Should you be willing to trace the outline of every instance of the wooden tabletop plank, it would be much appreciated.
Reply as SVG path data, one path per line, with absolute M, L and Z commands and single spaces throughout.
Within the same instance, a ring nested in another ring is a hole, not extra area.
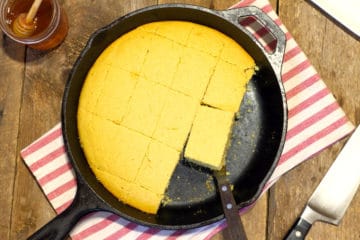
M 0 81 L 0 187 L 1 191 L 0 198 L 0 215 L 2 219 L 0 225 L 0 236 L 7 238 L 9 237 L 9 233 L 11 218 L 14 184 L 14 180 L 16 172 L 16 163 L 15 159 L 18 154 L 18 146 L 17 139 L 19 124 L 19 116 L 21 107 L 24 69 L 24 56 L 25 48 L 16 44 L 11 40 L 3 35 L 0 39 L 0 45 L 7 51 L 1 50 L 0 55 L 1 74 Z
M 360 97 L 359 93 L 360 87 L 360 57 L 360 42 L 346 32 L 340 27 L 306 1 L 298 0 L 293 1 L 279 0 L 279 12 L 280 18 L 308 57 L 345 112 L 353 124 L 360 124 Z M 308 199 L 323 177 L 344 144 L 345 139 L 327 149 L 294 169 L 280 179 L 272 189 L 270 195 L 269 218 L 275 221 L 269 221 L 269 239 L 281 239 L 302 211 Z M 339 227 L 319 222 L 315 223 L 309 233 L 308 239 L 360 239 L 360 229 L 354 223 L 360 221 L 360 194 L 357 194 Z

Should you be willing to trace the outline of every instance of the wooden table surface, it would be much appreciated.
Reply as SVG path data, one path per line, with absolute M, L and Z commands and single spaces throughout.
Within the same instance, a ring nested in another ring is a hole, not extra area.
M 169 3 L 175 1 L 140 0 L 134 1 L 116 0 L 100 0 L 96 1 L 80 0 L 60 1 L 68 16 L 70 24 L 70 30 L 64 43 L 58 48 L 48 52 L 39 52 L 17 44 L 2 35 L 0 39 L 0 149 L 0 235 L 2 239 L 23 240 L 56 215 L 19 155 L 20 150 L 29 144 L 60 121 L 60 113 L 63 90 L 71 67 L 82 49 L 91 33 L 122 15 L 142 7 L 162 3 Z M 351 122 L 355 124 L 360 124 L 360 41 L 349 34 L 305 0 L 272 0 L 271 4 L 277 11 L 281 19 L 322 77 L 344 110 Z M 289 172 L 276 183 L 243 218 L 246 231 L 250 239 L 260 240 L 265 239 L 281 239 L 303 209 L 308 198 L 324 175 L 346 140 L 344 139 Z M 336 226 L 318 222 L 311 229 L 307 239 L 350 240 L 360 239 L 360 193 L 357 193 L 341 224 Z M 192 0 L 182 2 L 218 9 L 225 9 L 238 1 L 236 0 Z M 213 239 L 222 239 L 221 233 Z

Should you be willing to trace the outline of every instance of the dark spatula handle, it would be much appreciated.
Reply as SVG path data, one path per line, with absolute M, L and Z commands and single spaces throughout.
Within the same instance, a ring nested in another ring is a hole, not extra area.
M 308 222 L 305 220 L 301 218 L 299 218 L 292 227 L 285 238 L 283 239 L 286 240 L 304 240 L 312 225 Z
M 236 204 L 231 188 L 230 184 L 226 177 L 226 173 L 221 171 L 214 173 L 217 183 L 222 204 L 223 210 L 227 223 L 227 227 L 224 231 L 225 239 L 232 240 L 247 240 L 246 234 L 240 217 L 239 215 L 239 211 Z

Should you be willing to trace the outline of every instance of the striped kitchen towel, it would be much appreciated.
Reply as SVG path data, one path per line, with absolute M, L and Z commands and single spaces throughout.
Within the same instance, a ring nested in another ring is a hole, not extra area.
M 287 40 L 284 61 L 282 69 L 282 79 L 286 92 L 289 114 L 287 137 L 280 161 L 265 190 L 269 188 L 279 177 L 297 165 L 350 133 L 355 128 L 347 119 L 344 113 L 318 74 L 286 28 L 281 22 L 267 0 L 244 0 L 232 7 L 256 6 L 269 15 L 285 32 Z M 53 207 L 59 213 L 66 209 L 73 200 L 76 190 L 76 182 L 72 168 L 65 151 L 60 123 L 33 143 L 21 151 L 21 156 L 37 180 L 43 191 Z M 199 228 L 187 230 L 161 230 L 139 225 L 107 212 L 97 212 L 84 217 L 75 227 L 70 234 L 73 240 L 126 239 L 208 239 L 222 229 L 225 224 L 224 220 Z M 239 22 L 255 35 L 268 51 L 272 50 L 277 41 L 258 23 L 250 18 L 244 18 Z

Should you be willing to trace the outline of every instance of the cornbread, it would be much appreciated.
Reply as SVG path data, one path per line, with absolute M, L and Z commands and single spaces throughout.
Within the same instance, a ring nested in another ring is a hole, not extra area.
M 246 78 L 243 72 L 244 70 L 237 65 L 232 64 L 228 62 L 223 61 L 219 61 L 208 86 L 207 90 L 203 99 L 203 103 L 210 106 L 226 111 L 233 112 L 237 112 L 239 109 L 242 97 L 246 90 L 246 85 L 243 84 L 250 78 Z
M 183 94 L 182 93 L 170 90 L 169 93 L 168 98 L 165 102 L 160 119 L 159 117 L 157 127 L 154 132 L 153 137 L 159 141 L 165 143 L 169 146 L 181 152 L 183 148 L 190 130 L 193 120 L 199 106 L 199 102 L 195 99 Z
M 85 139 L 82 142 L 86 154 L 87 160 L 95 172 L 97 169 L 108 172 L 115 176 L 120 176 L 128 181 L 134 181 L 139 168 L 140 168 L 147 152 L 150 143 L 152 139 L 106 119 L 100 117 L 96 115 L 81 111 L 79 111 L 79 122 L 83 127 L 79 128 L 79 134 L 81 139 Z M 119 159 L 126 159 L 126 161 L 119 161 Z M 92 137 L 96 134 L 96 138 Z
M 156 128 L 158 120 L 159 119 L 168 94 L 169 94 L 169 89 L 161 85 L 151 81 L 142 78 L 138 80 L 137 85 L 135 89 L 132 94 L 132 96 L 128 103 L 128 110 L 126 115 L 121 123 L 121 125 L 145 135 L 146 136 L 151 137 Z
M 255 62 L 235 41 L 216 30 L 195 23 L 180 21 L 162 21 L 143 25 L 123 35 L 107 47 L 97 59 L 89 71 L 81 91 L 78 109 L 78 129 L 80 142 L 90 167 L 99 181 L 115 196 L 123 202 L 148 213 L 155 214 L 160 206 L 172 175 L 180 159 L 183 155 L 191 161 L 216 169 L 221 168 L 229 139 L 234 113 L 238 111 L 247 83 L 254 72 Z
M 216 170 L 220 170 L 224 163 L 224 157 L 234 117 L 233 113 L 205 106 L 201 106 L 194 120 L 185 152 L 185 158 L 205 167 Z
M 176 70 L 172 83 L 172 88 L 198 100 L 200 102 L 202 99 L 209 84 L 209 80 L 212 76 L 217 63 L 218 59 L 206 53 L 199 51 L 195 54 L 196 50 L 189 48 L 185 48 L 183 52 L 181 60 Z M 191 62 L 191 64 L 188 63 Z

